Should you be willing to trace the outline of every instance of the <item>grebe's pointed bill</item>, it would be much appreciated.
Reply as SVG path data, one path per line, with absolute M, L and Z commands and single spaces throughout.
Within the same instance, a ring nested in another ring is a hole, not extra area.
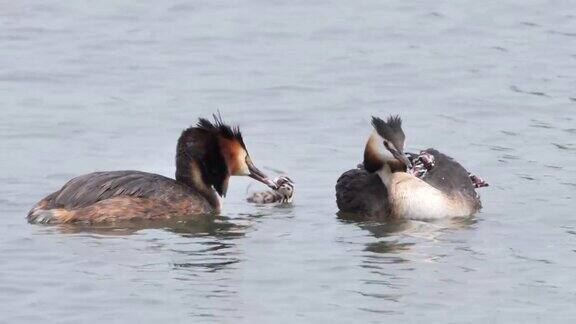
M 246 159 L 246 164 L 247 162 L 249 172 L 248 176 L 258 181 L 263 183 L 269 187 L 274 190 L 278 188 L 277 184 L 268 178 L 268 176 L 258 169 L 253 163 L 250 159 Z
M 412 163 L 404 153 L 403 151 L 394 149 L 389 149 L 392 154 L 395 158 L 401 162 L 406 166 L 407 170 L 410 170 L 412 167 Z

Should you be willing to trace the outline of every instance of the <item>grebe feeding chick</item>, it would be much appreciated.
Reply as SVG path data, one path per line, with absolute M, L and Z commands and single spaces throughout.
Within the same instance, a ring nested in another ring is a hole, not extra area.
M 34 205 L 27 217 L 30 223 L 71 223 L 75 222 L 94 223 L 134 220 L 151 220 L 164 219 L 177 215 L 193 215 L 218 213 L 220 209 L 220 196 L 225 196 L 230 176 L 249 176 L 275 190 L 278 186 L 254 165 L 247 150 L 238 127 L 233 128 L 223 123 L 221 117 L 214 115 L 214 122 L 201 118 L 195 127 L 191 127 L 183 131 L 177 143 L 175 180 L 161 175 L 137 171 L 124 171 L 96 172 L 73 178 L 59 190 L 49 195 Z
M 347 171 L 337 180 L 336 189 L 337 204 L 341 212 L 356 213 L 372 219 L 382 219 L 393 217 L 416 219 L 437 219 L 445 217 L 466 216 L 474 214 L 481 208 L 481 201 L 474 188 L 488 185 L 479 178 L 470 174 L 458 162 L 434 149 L 428 149 L 422 152 L 420 157 L 434 166 L 428 170 L 413 172 L 412 162 L 418 160 L 418 155 L 412 155 L 414 160 L 409 159 L 404 152 L 405 135 L 402 129 L 402 122 L 399 116 L 391 116 L 385 121 L 376 117 L 372 118 L 373 131 L 365 145 L 363 167 Z

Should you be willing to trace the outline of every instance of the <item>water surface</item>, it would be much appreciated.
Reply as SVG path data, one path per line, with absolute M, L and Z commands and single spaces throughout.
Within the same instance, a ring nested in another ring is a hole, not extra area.
M 0 113 L 0 323 L 143 322 L 339 323 L 396 321 L 419 322 L 569 322 L 576 317 L 576 221 L 574 215 L 576 192 L 576 12 L 572 3 L 561 1 L 362 1 L 165 1 L 4 1 L 0 6 Z M 294 206 L 255 206 L 244 202 L 247 190 L 263 188 L 247 179 L 232 179 L 221 217 L 170 223 L 151 228 L 91 228 L 28 225 L 24 217 L 31 205 L 74 176 L 97 170 L 137 169 L 172 176 L 176 141 L 181 130 L 219 109 L 227 120 L 240 125 L 254 161 L 269 173 L 286 172 L 298 183 Z M 385 116 L 396 112 L 403 116 L 409 151 L 433 146 L 452 156 L 492 184 L 481 191 L 485 209 L 473 218 L 440 223 L 375 224 L 338 219 L 333 188 L 338 175 L 360 162 L 371 115 Z

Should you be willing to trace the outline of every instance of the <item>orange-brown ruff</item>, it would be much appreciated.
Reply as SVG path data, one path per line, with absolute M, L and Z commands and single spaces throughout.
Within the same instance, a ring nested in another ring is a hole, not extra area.
M 345 172 L 338 180 L 336 186 L 337 204 L 341 212 L 352 213 L 370 219 L 383 219 L 391 217 L 418 219 L 435 219 L 444 217 L 465 216 L 475 213 L 481 206 L 479 198 L 468 173 L 462 166 L 451 158 L 433 149 L 429 149 L 424 152 L 435 157 L 436 166 L 421 179 L 403 171 L 412 165 L 403 152 L 405 139 L 400 118 L 394 115 L 386 121 L 374 117 L 372 122 L 374 129 L 365 146 L 363 167 Z
M 33 206 L 27 217 L 30 223 L 72 223 L 76 222 L 89 223 L 116 222 L 134 220 L 158 220 L 180 215 L 194 215 L 216 213 L 220 210 L 220 196 L 225 196 L 229 177 L 234 175 L 249 176 L 270 186 L 274 186 L 261 171 L 257 169 L 251 161 L 238 128 L 232 128 L 224 124 L 220 117 L 214 116 L 214 123 L 201 118 L 197 125 L 183 131 L 178 141 L 176 160 L 176 178 L 172 179 L 156 174 L 137 171 L 116 171 L 91 173 L 72 179 L 59 190 L 49 195 Z

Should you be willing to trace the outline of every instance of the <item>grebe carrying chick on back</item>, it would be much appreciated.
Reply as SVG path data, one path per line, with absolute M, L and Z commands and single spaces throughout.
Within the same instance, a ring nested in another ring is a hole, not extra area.
M 481 208 L 480 198 L 474 189 L 489 185 L 478 177 L 469 173 L 458 162 L 434 149 L 425 150 L 418 154 L 404 154 L 405 135 L 402 129 L 402 122 L 399 116 L 391 116 L 385 121 L 376 117 L 372 118 L 373 130 L 365 146 L 363 164 L 358 168 L 344 172 L 337 181 L 336 188 L 337 205 L 341 211 L 361 215 L 369 219 L 403 218 L 412 219 L 437 219 L 445 217 L 468 216 L 473 214 Z
M 179 215 L 195 215 L 216 213 L 220 212 L 220 197 L 225 196 L 230 176 L 248 176 L 276 190 L 278 186 L 253 164 L 238 127 L 233 128 L 223 123 L 221 117 L 214 115 L 214 123 L 201 117 L 196 126 L 188 128 L 182 132 L 177 144 L 175 180 L 156 174 L 137 171 L 124 171 L 96 172 L 77 177 L 69 181 L 59 190 L 49 195 L 34 205 L 26 218 L 32 223 L 95 223 L 137 220 L 157 220 Z

